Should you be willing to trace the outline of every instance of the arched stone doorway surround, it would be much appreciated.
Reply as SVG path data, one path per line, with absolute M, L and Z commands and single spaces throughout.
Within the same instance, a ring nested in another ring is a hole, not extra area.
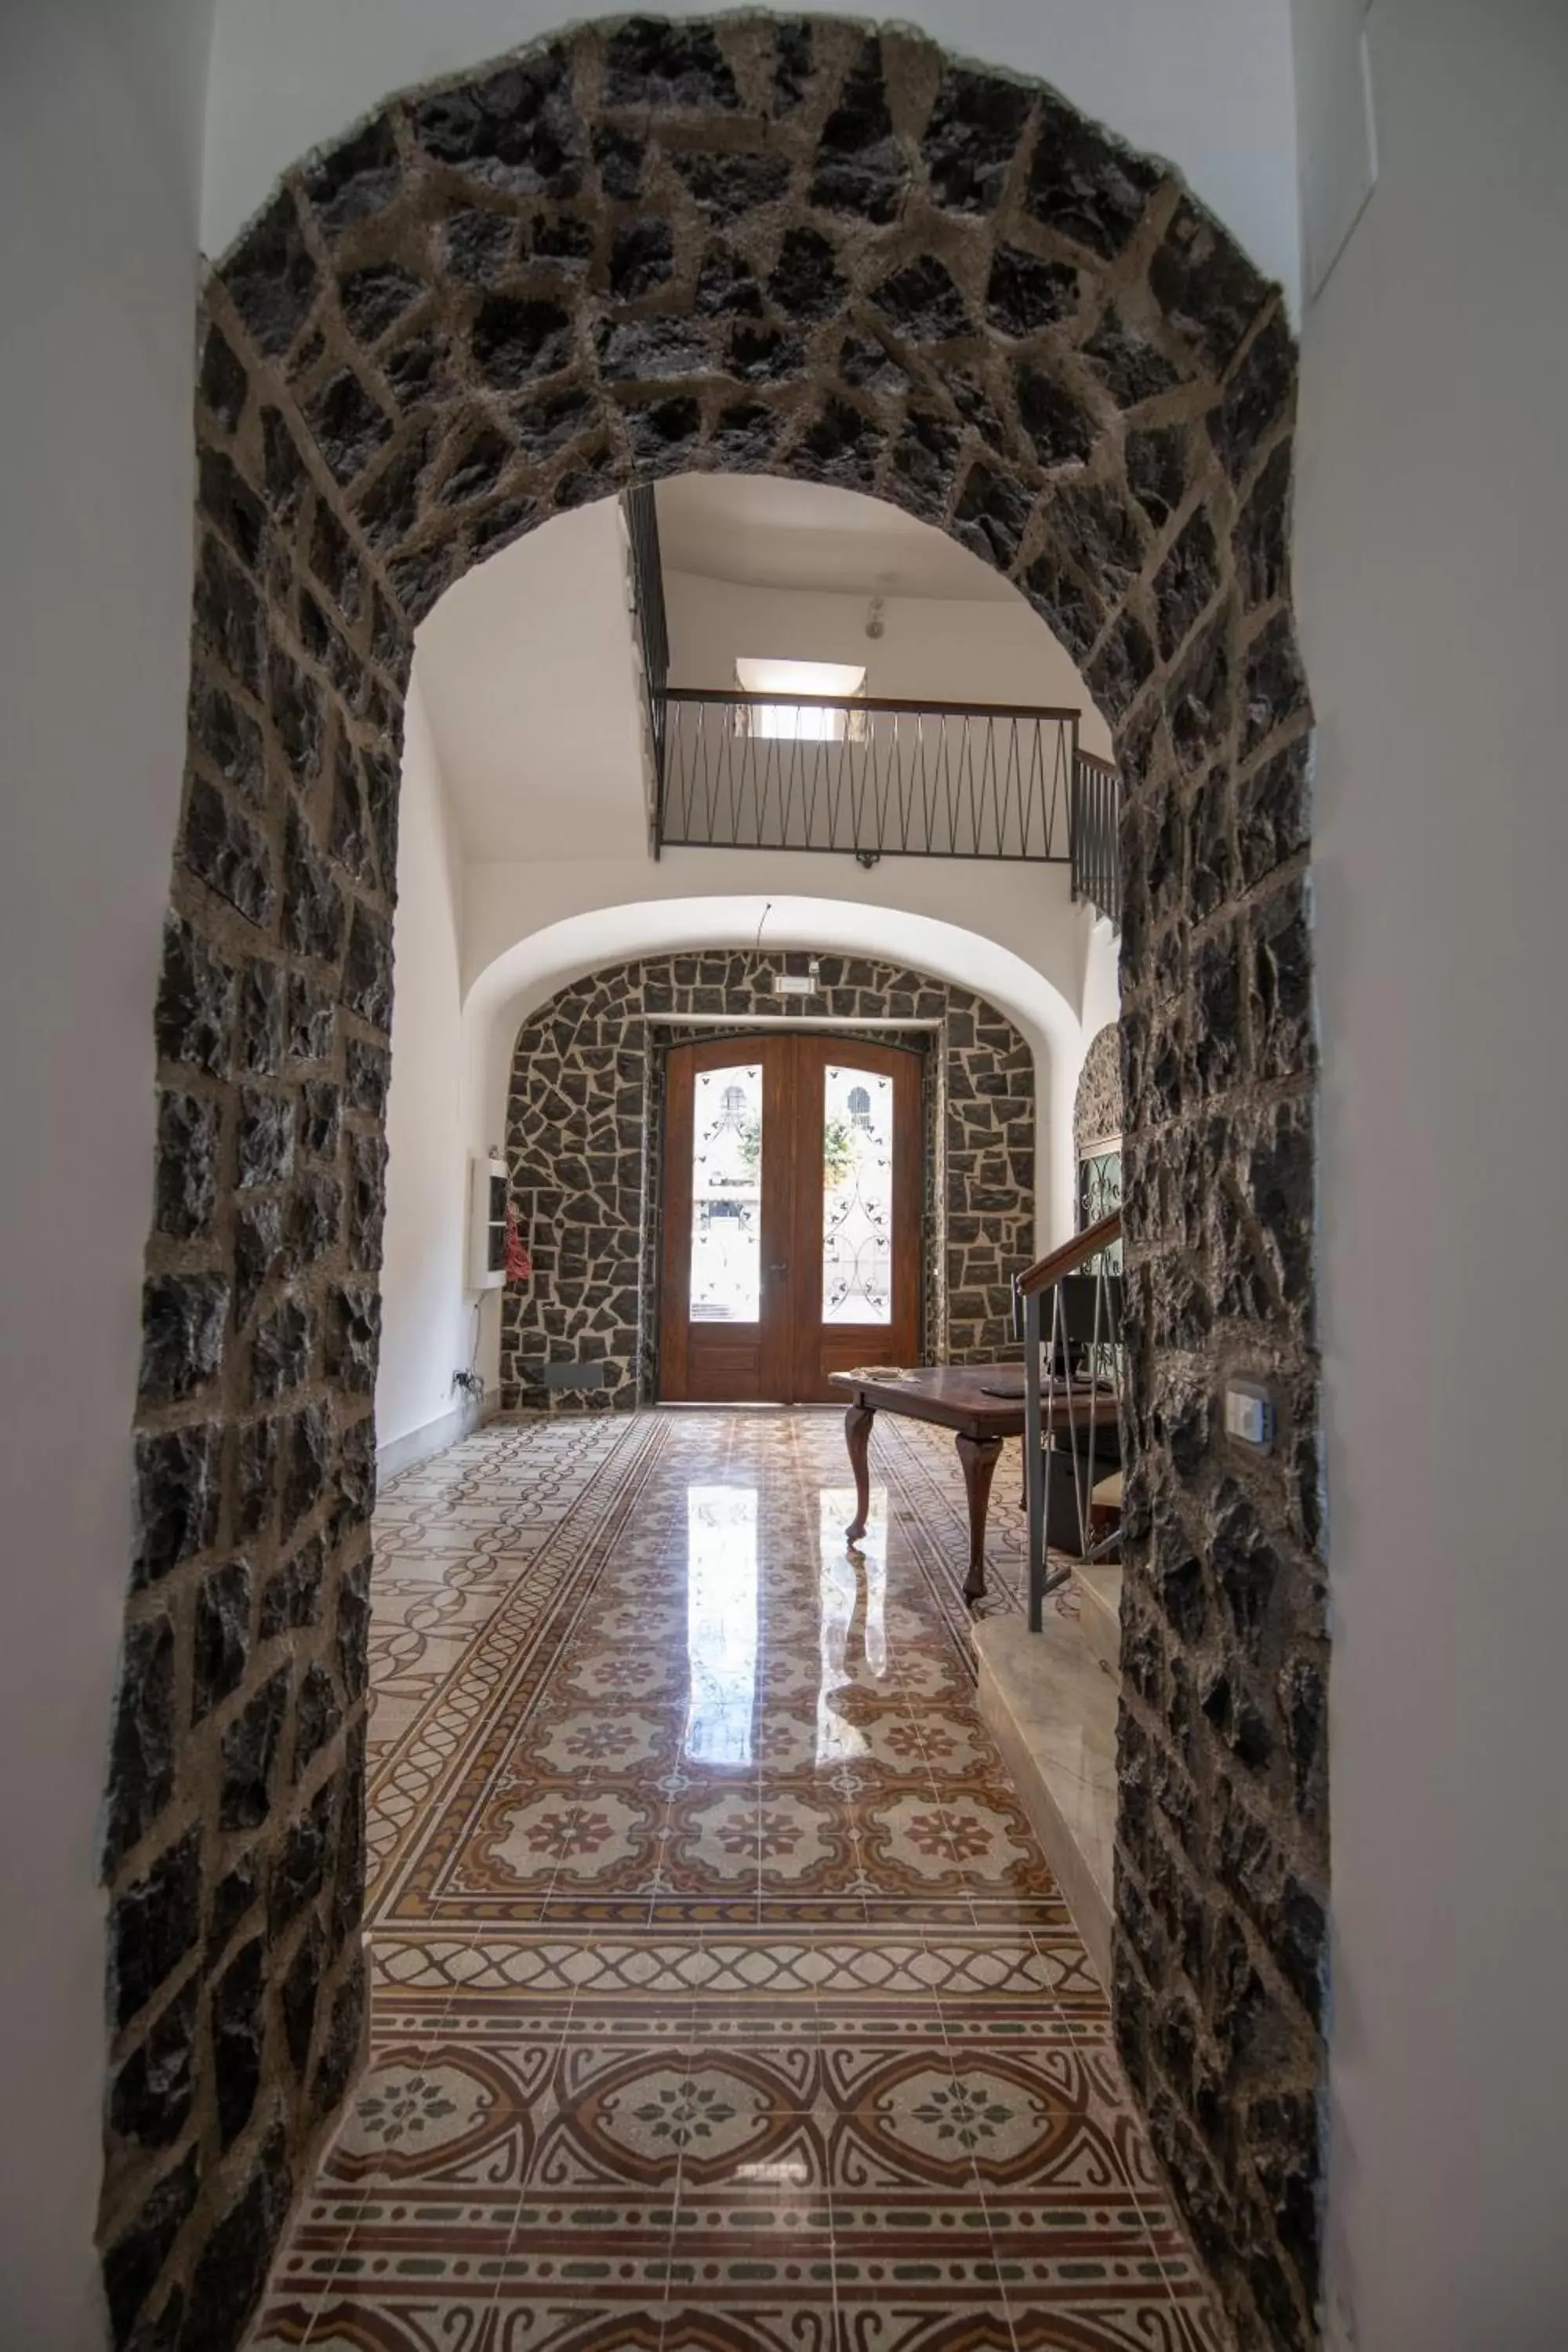
M 1312 1317 L 1310 952 L 1304 884 L 1308 710 L 1287 595 L 1292 348 L 1277 294 L 1163 166 L 1120 147 L 1047 90 L 952 64 L 925 41 L 837 21 L 595 26 L 458 83 L 402 98 L 297 170 L 209 280 L 198 402 L 199 500 L 189 761 L 156 1019 L 162 1097 L 135 1473 L 138 1523 L 105 1824 L 112 2034 L 102 2236 L 114 2340 L 215 2349 L 236 2341 L 289 2206 L 353 2078 L 368 1995 L 361 1937 L 365 1654 L 399 719 L 414 625 L 461 571 L 557 510 L 689 466 L 772 471 L 876 492 L 948 530 L 1013 577 L 1070 650 L 1115 729 L 1128 789 L 1123 978 L 1131 1399 L 1114 2003 L 1118 2045 L 1245 2344 L 1310 2342 L 1317 2274 L 1321 2036 L 1327 1863 L 1323 1605 Z M 1215 1410 L 1226 1370 L 1269 1377 L 1280 1396 L 1281 1444 L 1263 1464 L 1228 1453 Z

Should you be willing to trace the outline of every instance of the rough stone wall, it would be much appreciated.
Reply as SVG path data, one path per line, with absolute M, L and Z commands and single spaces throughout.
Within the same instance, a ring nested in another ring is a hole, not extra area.
M 1121 1135 L 1123 1122 L 1120 1033 L 1119 1024 L 1111 1023 L 1103 1027 L 1090 1043 L 1076 1089 L 1074 1110 L 1074 1157 L 1081 1157 L 1087 1147 Z
M 923 40 L 847 23 L 749 16 L 713 23 L 598 25 L 469 79 L 403 97 L 293 172 L 210 280 L 201 366 L 191 747 L 157 1018 L 162 1098 L 136 1476 L 138 1524 L 108 1797 L 111 2044 L 102 2242 L 115 2340 L 218 2352 L 235 2342 L 286 2210 L 351 2077 L 360 2034 L 360 1753 L 399 705 L 413 625 L 467 567 L 553 513 L 662 470 L 756 468 L 880 494 L 983 554 L 1018 584 L 1072 653 L 1115 730 L 1127 784 L 1122 991 L 1131 1399 L 1114 2003 L 1120 2047 L 1245 2345 L 1308 2343 L 1314 2332 L 1327 1810 L 1313 1299 L 1305 693 L 1287 596 L 1293 349 L 1279 297 L 1172 173 L 1101 134 L 1048 90 L 952 64 Z M 1228 1366 L 1268 1373 L 1280 1394 L 1282 1445 L 1263 1465 L 1227 1451 L 1215 1402 Z
M 658 1047 L 682 1036 L 681 1017 L 715 1013 L 768 1024 L 801 1008 L 772 993 L 772 974 L 780 968 L 805 971 L 808 958 L 736 950 L 663 957 L 603 970 L 560 992 L 521 1026 L 514 1052 L 506 1136 L 513 1202 L 534 1258 L 534 1281 L 507 1293 L 503 1307 L 500 1399 L 505 1411 L 627 1410 L 656 1396 L 663 1056 Z M 1033 1257 L 1035 1076 L 1031 1049 L 1005 1017 L 971 992 L 889 963 L 822 954 L 813 1018 L 847 1021 L 939 1020 L 939 1077 L 928 1095 L 926 1335 L 932 1352 L 954 1361 L 985 1360 L 1012 1352 L 1011 1280 Z M 552 1391 L 530 1373 L 540 1362 L 603 1361 L 604 1387 Z M 926 1042 L 921 1033 L 858 1030 L 855 1035 L 912 1048 Z

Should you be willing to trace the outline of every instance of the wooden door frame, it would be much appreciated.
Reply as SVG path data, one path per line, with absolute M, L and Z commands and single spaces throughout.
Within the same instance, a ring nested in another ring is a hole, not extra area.
M 655 1390 L 658 1402 L 724 1402 L 693 1393 L 689 1316 L 668 1309 L 679 1297 L 690 1242 L 691 1188 L 673 1181 L 676 1169 L 690 1161 L 696 1076 L 700 1070 L 760 1060 L 763 1068 L 762 1266 L 764 1284 L 777 1261 L 788 1263 L 790 1283 L 805 1282 L 810 1311 L 790 1316 L 783 1337 L 760 1326 L 760 1384 L 780 1401 L 831 1401 L 807 1360 L 820 1354 L 822 1266 L 810 1204 L 779 1163 L 789 1155 L 803 1108 L 795 1097 L 803 1058 L 823 1072 L 830 1060 L 895 1076 L 902 1067 L 914 1081 L 895 1092 L 895 1231 L 910 1236 L 901 1258 L 894 1238 L 895 1318 L 907 1313 L 917 1354 L 924 1348 L 929 1254 L 946 1245 L 942 1220 L 928 1234 L 924 1207 L 928 1115 L 941 1116 L 927 1095 L 941 1033 L 893 1045 L 850 1029 L 808 1029 L 770 1024 L 658 1042 L 658 1145 L 648 1213 L 656 1223 L 658 1245 L 646 1264 L 655 1287 Z M 861 1335 L 858 1354 L 877 1353 L 876 1327 L 842 1327 Z M 788 1041 L 796 1048 L 786 1055 L 763 1051 Z M 756 1327 L 729 1327 L 736 1338 Z
M 911 1335 L 915 1355 L 921 1350 L 925 1245 L 921 1213 L 924 1069 L 919 1050 L 817 1032 L 797 1032 L 796 1097 L 791 1109 L 795 1129 L 817 1120 L 817 1093 L 829 1063 L 850 1064 L 894 1080 L 893 1295 L 889 1325 L 896 1330 L 901 1323 Z M 800 1268 L 794 1321 L 791 1390 L 795 1402 L 832 1402 L 834 1395 L 821 1378 L 822 1333 L 827 1328 L 856 1338 L 844 1369 L 872 1360 L 888 1360 L 890 1340 L 880 1336 L 883 1326 L 823 1326 L 820 1192 L 814 1204 L 802 1187 L 796 1193 L 792 1263 Z M 802 1077 L 809 1070 L 810 1100 L 803 1099 Z
M 767 1183 L 768 1167 L 787 1151 L 791 1115 L 789 1062 L 761 1049 L 776 1042 L 779 1033 L 747 1031 L 671 1046 L 666 1063 L 664 1137 L 659 1170 L 662 1245 L 659 1255 L 659 1341 L 658 1391 L 660 1402 L 723 1402 L 694 1396 L 689 1358 L 692 1326 L 688 1313 L 668 1314 L 668 1303 L 681 1295 L 678 1276 L 689 1256 L 692 1199 L 690 1183 L 671 1189 L 673 1170 L 690 1161 L 696 1076 L 702 1069 L 731 1067 L 754 1057 L 763 1067 L 760 1258 L 762 1283 L 767 1285 L 773 1263 L 790 1256 L 789 1186 Z M 787 1348 L 777 1331 L 770 1333 L 765 1316 L 757 1326 L 727 1326 L 732 1339 L 753 1329 L 757 1332 L 758 1386 L 785 1399 L 791 1372 Z

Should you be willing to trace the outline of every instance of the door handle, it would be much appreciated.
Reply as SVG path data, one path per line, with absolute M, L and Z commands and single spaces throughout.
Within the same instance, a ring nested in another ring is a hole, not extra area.
M 786 1276 L 788 1272 L 788 1261 L 780 1261 L 769 1263 L 768 1271 L 771 1275 L 777 1276 Z

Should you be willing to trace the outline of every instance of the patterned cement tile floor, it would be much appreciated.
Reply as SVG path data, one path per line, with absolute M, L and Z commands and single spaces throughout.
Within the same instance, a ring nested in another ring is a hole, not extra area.
M 374 1601 L 370 1925 L 375 1987 L 370 2072 L 275 2273 L 251 2352 L 552 2352 L 626 2346 L 658 2352 L 1200 2352 L 1225 2340 L 1119 2074 L 1103 1995 L 976 1710 L 960 1581 L 966 1546 L 958 1466 L 938 1433 L 884 1419 L 876 1433 L 871 1528 L 857 1554 L 842 1539 L 852 1502 L 837 1415 L 711 1412 L 492 1428 L 389 1484 L 379 1509 Z M 1005 1462 L 996 1485 L 993 1606 L 1016 1607 L 1022 1547 Z

